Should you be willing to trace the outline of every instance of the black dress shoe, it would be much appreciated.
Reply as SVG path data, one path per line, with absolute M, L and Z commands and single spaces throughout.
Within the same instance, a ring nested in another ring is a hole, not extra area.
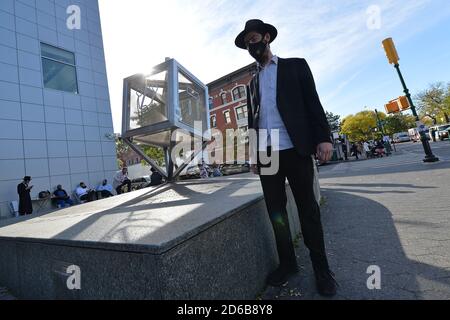
M 287 267 L 283 266 L 279 266 L 276 270 L 269 275 L 267 279 L 267 283 L 272 286 L 277 287 L 281 286 L 287 282 L 290 276 L 296 273 L 299 271 L 298 266 L 294 265 L 296 266 L 291 266 Z
M 329 270 L 326 271 L 318 272 L 315 275 L 316 279 L 316 283 L 317 289 L 320 295 L 327 297 L 332 297 L 336 295 L 337 291 L 337 287 L 339 286 L 335 278 L 335 277 L 334 273 Z

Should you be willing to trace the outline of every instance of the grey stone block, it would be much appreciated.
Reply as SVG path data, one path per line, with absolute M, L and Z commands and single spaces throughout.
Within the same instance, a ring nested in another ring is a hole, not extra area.
M 276 268 L 278 260 L 272 227 L 270 223 L 258 178 L 252 175 L 243 175 L 238 177 L 193 181 L 147 189 L 58 211 L 50 214 L 18 219 L 16 223 L 0 222 L 0 284 L 9 287 L 15 297 L 24 299 L 252 299 L 264 289 L 267 275 Z M 68 290 L 67 281 L 71 274 L 66 271 L 70 265 L 79 266 L 81 273 L 81 290 Z M 288 192 L 288 205 L 293 237 L 299 232 L 298 217 L 292 195 Z

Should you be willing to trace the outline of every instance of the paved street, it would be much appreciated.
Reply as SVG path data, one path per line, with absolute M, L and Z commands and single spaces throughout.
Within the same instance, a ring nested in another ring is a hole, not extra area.
M 422 163 L 423 154 L 422 145 L 410 143 L 399 145 L 397 154 L 387 158 L 348 162 L 322 167 L 320 173 L 321 186 L 325 201 L 322 211 L 325 234 L 330 262 L 340 285 L 338 299 L 450 299 L 450 141 L 432 143 L 433 152 L 443 161 L 433 164 Z M 320 299 L 315 289 L 311 265 L 302 241 L 299 241 L 298 251 L 299 263 L 302 267 L 302 271 L 291 279 L 286 287 L 281 289 L 270 288 L 262 294 L 262 299 Z M 381 270 L 381 290 L 371 290 L 367 289 L 367 268 L 373 265 L 379 266 Z

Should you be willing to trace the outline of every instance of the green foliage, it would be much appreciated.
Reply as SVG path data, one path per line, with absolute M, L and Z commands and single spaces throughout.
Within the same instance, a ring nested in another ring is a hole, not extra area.
M 155 147 L 151 146 L 143 146 L 141 145 L 140 147 L 144 153 L 152 159 L 155 160 L 158 165 L 161 166 L 163 165 L 165 161 L 164 152 L 162 148 Z M 147 164 L 145 161 L 143 162 L 146 164 Z
M 158 147 L 140 145 L 139 148 L 140 147 L 145 154 L 157 162 L 158 165 L 163 165 L 165 161 L 164 158 L 164 152 L 162 148 L 156 148 Z M 122 139 L 116 139 L 116 145 L 118 164 L 121 169 L 125 164 L 122 158 L 130 151 L 130 147 L 125 143 L 124 143 Z M 144 160 L 143 164 L 147 164 Z
M 373 137 L 374 128 L 378 127 L 377 126 L 377 120 L 376 115 L 374 111 L 362 111 L 354 115 L 350 115 L 345 118 L 342 122 L 341 127 L 341 133 L 346 134 L 351 141 L 364 141 L 371 140 Z M 385 114 L 379 112 L 380 119 L 383 120 L 387 117 Z
M 126 153 L 129 151 L 129 147 L 128 145 L 124 143 L 122 139 L 118 138 L 117 140 L 116 138 L 116 147 L 117 155 L 119 159 Z
M 388 116 L 385 120 L 384 125 L 384 129 L 386 134 L 390 136 L 391 136 L 396 133 L 402 132 L 406 132 L 410 129 L 416 127 L 415 120 L 414 116 L 399 113 L 397 114 Z
M 422 91 L 415 97 L 417 108 L 421 118 L 427 117 L 433 120 L 433 124 L 446 123 L 450 122 L 450 83 L 446 85 L 442 82 L 438 82 L 430 85 L 428 89 Z
M 124 141 L 120 138 L 116 138 L 116 153 L 118 166 L 119 168 L 123 168 L 125 165 L 123 158 L 129 150 L 129 146 L 123 142 Z
M 332 132 L 339 132 L 341 128 L 340 115 L 336 115 L 331 112 L 326 111 L 326 116 Z

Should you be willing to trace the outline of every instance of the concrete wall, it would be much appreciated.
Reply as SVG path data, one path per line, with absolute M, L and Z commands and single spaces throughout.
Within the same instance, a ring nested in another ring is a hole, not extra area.
M 117 168 L 115 145 L 106 135 L 113 133 L 113 128 L 98 6 L 97 0 L 0 0 L 0 214 L 0 218 L 9 216 L 8 202 L 17 200 L 16 187 L 24 175 L 32 175 L 34 188 L 32 198 L 41 190 L 53 190 L 57 184 L 61 184 L 69 191 L 73 190 L 81 180 L 96 186 L 104 177 L 111 180 Z M 41 42 L 75 53 L 79 94 L 72 94 L 54 90 L 44 89 L 40 51 Z M 67 16 L 66 9 L 71 4 L 79 5 L 81 12 L 81 30 L 69 30 L 66 25 Z
M 238 299 L 254 299 L 266 286 L 266 279 L 269 273 L 276 269 L 278 261 L 276 247 L 272 227 L 267 214 L 264 200 L 261 198 L 236 212 L 231 216 L 208 228 L 193 235 L 185 241 L 160 254 L 114 250 L 104 250 L 74 243 L 70 245 L 54 240 L 53 244 L 41 242 L 37 239 L 9 239 L 0 237 L 0 283 L 9 288 L 18 299 L 67 299 L 71 300 L 96 299 L 202 300 L 207 299 L 229 300 Z M 81 290 L 67 290 L 67 280 L 70 275 L 65 272 L 70 265 L 80 266 L 81 272 Z M 297 212 L 290 192 L 288 192 L 289 212 L 292 234 L 296 236 L 299 229 Z

